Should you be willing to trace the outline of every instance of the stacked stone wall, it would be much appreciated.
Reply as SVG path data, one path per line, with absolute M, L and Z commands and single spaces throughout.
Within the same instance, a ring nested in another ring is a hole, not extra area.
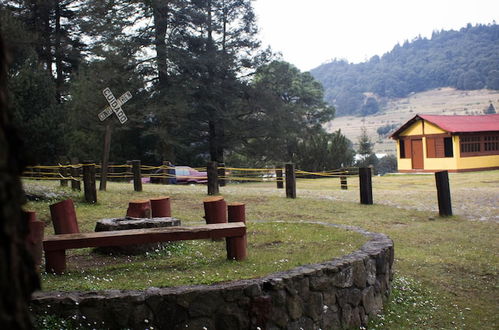
M 346 228 L 357 231 L 371 238 L 359 250 L 340 258 L 323 263 L 303 266 L 257 279 L 243 280 L 220 284 L 167 288 L 150 288 L 142 291 L 112 290 L 93 292 L 39 292 L 34 295 L 31 307 L 36 315 L 50 314 L 74 320 L 90 327 L 117 329 L 129 328 L 136 329 L 197 329 L 201 330 L 272 329 L 342 329 L 367 325 L 368 320 L 381 311 L 391 291 L 392 269 L 394 254 L 393 241 L 383 234 L 371 233 L 353 227 Z

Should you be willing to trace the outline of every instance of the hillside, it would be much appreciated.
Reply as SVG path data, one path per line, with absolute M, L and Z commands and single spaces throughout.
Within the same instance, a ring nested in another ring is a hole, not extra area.
M 393 50 L 380 57 L 376 55 L 366 62 L 355 64 L 342 60 L 335 60 L 311 70 L 311 74 L 324 85 L 326 101 L 336 107 L 338 116 L 351 115 L 369 115 L 380 111 L 387 99 L 406 97 L 411 94 L 444 87 L 451 87 L 463 90 L 476 90 L 485 88 L 499 90 L 499 25 L 495 24 L 468 26 L 457 31 L 446 31 L 434 32 L 431 39 L 419 37 L 395 46 Z
M 364 117 L 358 116 L 346 116 L 338 117 L 324 126 L 330 132 L 340 129 L 355 145 L 361 133 L 361 127 L 365 126 L 372 142 L 376 142 L 374 149 L 376 153 L 395 153 L 395 142 L 387 137 L 380 137 L 377 133 L 377 128 L 387 125 L 394 125 L 399 126 L 417 114 L 468 115 L 481 115 L 486 108 L 492 103 L 499 113 L 499 91 L 488 90 L 484 89 L 480 90 L 466 91 L 459 90 L 452 88 L 440 88 L 429 91 L 412 94 L 406 98 L 393 99 L 387 102 L 386 106 L 378 113 Z

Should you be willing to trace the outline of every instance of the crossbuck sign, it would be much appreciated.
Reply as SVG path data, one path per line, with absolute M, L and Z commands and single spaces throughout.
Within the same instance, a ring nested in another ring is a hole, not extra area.
M 104 121 L 108 117 L 114 112 L 118 118 L 121 124 L 123 124 L 127 121 L 127 117 L 121 107 L 125 103 L 132 98 L 132 94 L 128 91 L 122 95 L 117 99 L 115 98 L 113 94 L 109 88 L 105 88 L 103 91 L 103 94 L 110 105 L 104 109 L 98 116 L 101 121 Z

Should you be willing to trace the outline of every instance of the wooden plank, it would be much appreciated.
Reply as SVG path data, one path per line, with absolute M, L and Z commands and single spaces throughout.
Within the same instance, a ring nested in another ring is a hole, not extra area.
M 88 247 L 110 246 L 138 244 L 166 241 L 188 240 L 230 237 L 237 237 L 245 235 L 246 231 L 246 225 L 242 222 L 235 222 L 233 223 L 224 223 L 191 227 L 171 227 L 153 228 L 112 231 L 85 233 L 54 235 L 49 236 L 43 241 L 44 250 L 48 251 L 66 249 L 72 249 Z
M 409 139 L 404 139 L 405 149 L 405 157 L 403 158 L 411 158 L 412 152 L 412 147 L 411 140 Z
M 424 169 L 423 150 L 422 139 L 415 139 L 411 140 L 412 161 L 412 168 L 415 169 Z
M 442 138 L 436 138 L 435 141 L 435 157 L 438 158 L 444 158 L 445 156 L 444 139 Z
M 426 140 L 427 154 L 427 158 L 435 158 L 437 157 L 436 148 L 436 138 L 431 137 L 427 137 Z

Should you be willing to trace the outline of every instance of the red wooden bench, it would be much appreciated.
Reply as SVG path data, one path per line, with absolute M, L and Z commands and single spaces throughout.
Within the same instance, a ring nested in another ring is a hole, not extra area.
M 187 227 L 183 226 L 127 230 L 84 233 L 64 234 L 47 236 L 43 241 L 43 246 L 45 254 L 46 266 L 46 271 L 58 274 L 64 273 L 66 266 L 66 261 L 65 250 L 72 249 L 92 247 L 116 246 L 173 241 L 203 239 L 220 239 L 225 237 L 227 240 L 227 255 L 229 259 L 242 260 L 246 258 L 246 225 L 242 222 L 233 222 Z

